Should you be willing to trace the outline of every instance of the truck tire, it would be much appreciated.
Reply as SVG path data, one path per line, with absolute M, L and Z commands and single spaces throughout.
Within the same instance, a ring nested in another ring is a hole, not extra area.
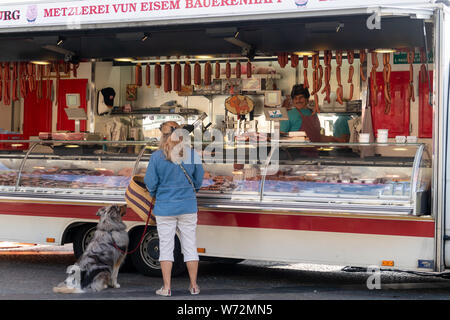
M 96 229 L 96 225 L 94 224 L 87 224 L 78 228 L 78 229 L 75 234 L 73 241 L 73 246 L 74 254 L 77 260 L 79 259 L 85 250 L 87 246 L 92 239 L 94 235 Z
M 159 260 L 159 239 L 156 227 L 148 228 L 139 248 L 131 254 L 131 261 L 138 272 L 146 276 L 162 276 Z M 178 276 L 185 272 L 186 268 L 181 250 L 180 242 L 177 235 L 175 237 L 174 260 L 172 268 L 172 276 Z M 139 243 L 142 236 L 143 228 L 136 232 L 133 232 L 133 236 L 130 240 L 129 250 L 134 250 Z

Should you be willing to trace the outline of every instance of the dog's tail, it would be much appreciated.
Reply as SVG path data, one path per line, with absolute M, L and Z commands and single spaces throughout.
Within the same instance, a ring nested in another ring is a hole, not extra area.
M 61 284 L 55 287 L 53 287 L 53 292 L 56 293 L 63 293 L 67 294 L 72 293 L 81 293 L 85 292 L 81 289 L 73 287 L 68 287 L 70 286 L 65 285 L 65 283 L 61 283 Z
M 58 293 L 81 293 L 85 292 L 81 289 L 81 271 L 80 267 L 76 264 L 68 267 L 66 271 L 68 275 L 65 281 L 61 283 L 57 286 L 53 288 L 53 292 Z

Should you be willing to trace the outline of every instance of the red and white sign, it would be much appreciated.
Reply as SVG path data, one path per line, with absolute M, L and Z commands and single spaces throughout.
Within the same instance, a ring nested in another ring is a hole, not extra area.
M 396 6 L 425 6 L 431 4 L 435 0 L 409 0 L 405 1 L 397 0 L 369 0 L 365 1 L 351 0 L 156 0 L 150 1 L 138 0 L 134 1 L 104 0 L 79 1 L 35 2 L 17 5 L 11 4 L 0 6 L 0 28 L 44 26 L 64 26 L 68 28 L 79 28 L 83 25 L 90 24 L 149 21 L 211 17 L 217 17 L 275 13 L 296 12 L 351 8 L 364 8 L 377 7 L 381 5 Z

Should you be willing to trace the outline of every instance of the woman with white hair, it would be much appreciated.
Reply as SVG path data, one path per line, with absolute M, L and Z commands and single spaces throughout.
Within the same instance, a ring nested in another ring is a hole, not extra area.
M 163 296 L 171 296 L 171 272 L 174 259 L 174 240 L 176 229 L 179 229 L 181 246 L 188 271 L 190 280 L 189 290 L 191 294 L 198 294 L 200 290 L 197 284 L 198 261 L 199 261 L 196 242 L 197 212 L 197 205 L 196 192 L 201 188 L 204 172 L 200 157 L 183 139 L 183 129 L 175 122 L 169 121 L 162 124 L 160 128 L 162 134 L 159 149 L 151 155 L 144 180 L 151 195 L 156 198 L 153 212 L 155 216 L 159 239 L 160 262 L 163 279 L 163 286 L 155 292 Z

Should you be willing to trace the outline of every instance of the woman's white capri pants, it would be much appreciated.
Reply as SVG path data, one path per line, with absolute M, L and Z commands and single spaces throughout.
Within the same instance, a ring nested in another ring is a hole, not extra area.
M 182 252 L 184 256 L 184 261 L 198 261 L 199 257 L 197 252 L 196 237 L 197 217 L 197 213 L 185 214 L 173 216 L 156 216 L 156 222 L 159 239 L 159 250 L 160 252 L 159 261 L 174 261 L 174 254 L 173 256 L 175 240 L 174 240 L 177 227 L 178 227 L 180 238 Z

